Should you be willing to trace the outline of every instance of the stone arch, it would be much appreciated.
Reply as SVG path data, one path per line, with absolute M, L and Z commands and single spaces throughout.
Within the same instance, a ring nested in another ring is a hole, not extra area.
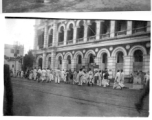
M 52 29 L 53 31 L 53 28 L 51 26 L 48 31 L 48 33 L 49 35 Z
M 41 57 L 43 60 L 43 56 L 41 55 L 39 55 L 36 60 L 37 65 L 39 60 Z
M 51 57 L 51 54 L 48 54 L 46 58 L 46 67 L 48 67 L 49 60 L 48 62 L 49 57 Z
M 73 29 L 75 26 L 75 22 L 73 21 L 69 21 L 66 27 L 67 31 L 69 28 L 71 23 L 72 25 L 73 23 Z
M 64 59 L 67 60 L 67 57 L 70 56 L 72 61 L 72 53 L 68 52 L 64 55 Z
M 79 23 L 82 21 L 83 21 L 85 27 L 86 21 L 86 20 L 78 20 L 76 23 L 76 27 L 79 27 Z
M 104 48 L 100 50 L 97 55 L 97 58 L 100 58 L 103 53 L 107 53 L 108 57 L 110 57 L 110 53 L 108 49 Z
M 88 50 L 86 53 L 84 58 L 88 58 L 89 54 L 91 54 L 96 55 L 95 51 L 91 50 Z
M 63 24 L 60 24 L 58 28 L 58 32 L 60 32 L 61 27 L 63 27 L 65 31 L 66 26 L 65 28 L 65 24 L 61 23 Z
M 63 59 L 63 55 L 60 53 L 59 52 L 56 56 L 56 60 L 58 60 L 58 59 L 61 55 L 62 61 Z
M 133 46 L 130 50 L 128 55 L 130 56 L 134 56 L 133 55 L 136 50 L 141 50 L 143 53 L 143 55 L 147 55 L 147 51 L 146 50 L 143 46 L 139 45 L 134 45 L 136 46 Z
M 81 51 L 77 51 L 74 55 L 74 59 L 76 59 L 78 55 L 81 55 L 82 59 L 83 57 L 83 53 Z
M 111 55 L 112 57 L 116 57 L 117 52 L 121 51 L 122 53 L 123 51 L 123 55 L 126 56 L 127 56 L 127 50 L 126 52 L 125 48 L 121 47 L 118 47 L 114 49 Z
M 43 65 L 43 56 L 41 55 L 39 55 L 36 60 L 36 66 L 39 67 L 39 59 L 42 59 L 42 63 Z M 40 66 L 42 67 L 44 66 Z

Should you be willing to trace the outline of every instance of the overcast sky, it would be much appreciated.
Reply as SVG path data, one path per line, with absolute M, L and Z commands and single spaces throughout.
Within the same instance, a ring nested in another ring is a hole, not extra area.
M 11 45 L 15 44 L 16 40 L 19 44 L 24 45 L 24 54 L 26 54 L 27 53 L 29 49 L 33 49 L 34 39 L 34 28 L 35 20 L 33 19 L 6 19 L 6 28 L 5 26 L 6 30 L 6 38 L 4 42 L 6 44 L 13 44 Z

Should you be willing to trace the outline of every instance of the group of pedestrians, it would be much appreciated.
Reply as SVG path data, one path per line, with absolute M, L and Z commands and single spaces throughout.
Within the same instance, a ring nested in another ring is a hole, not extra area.
M 40 69 L 42 68 L 37 69 L 35 68 L 27 71 L 26 71 L 24 76 L 30 80 L 34 80 L 40 82 L 48 82 L 55 81 L 55 83 L 60 83 L 62 81 L 69 84 L 76 84 L 80 86 L 84 85 L 85 84 L 89 86 L 91 86 L 96 85 L 105 87 L 110 86 L 110 80 L 108 78 L 109 74 L 107 70 L 108 69 L 101 71 L 103 70 L 95 70 L 89 69 L 87 72 L 86 69 L 81 68 L 79 71 L 73 70 L 74 71 L 68 70 L 59 70 L 61 69 L 52 70 L 48 68 L 46 69 Z

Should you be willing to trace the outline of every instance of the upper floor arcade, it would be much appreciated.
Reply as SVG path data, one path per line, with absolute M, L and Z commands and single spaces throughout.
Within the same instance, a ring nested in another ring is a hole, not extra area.
M 50 23 L 48 19 L 48 21 L 39 22 L 44 26 L 38 29 L 36 29 L 35 45 L 34 49 L 39 49 L 46 48 L 54 46 L 63 46 L 75 44 L 79 44 L 89 42 L 100 41 L 109 39 L 114 38 L 130 36 L 135 35 L 142 34 L 150 32 L 150 22 L 148 21 L 136 21 L 116 20 L 57 20 Z

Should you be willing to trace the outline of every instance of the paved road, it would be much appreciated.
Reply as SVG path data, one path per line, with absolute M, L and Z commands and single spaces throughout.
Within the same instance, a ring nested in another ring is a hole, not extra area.
M 51 0 L 51 2 L 49 3 L 44 4 L 42 3 L 35 3 L 35 0 L 3 0 L 3 12 L 91 12 L 110 11 L 150 11 L 151 7 L 150 6 L 150 0 Z
M 146 98 L 145 103 L 144 109 L 140 114 L 135 110 L 134 105 L 141 93 L 141 91 L 137 90 L 131 90 L 127 89 L 121 90 L 113 90 L 111 87 L 107 88 L 100 87 L 96 86 L 92 87 L 84 86 L 71 85 L 62 83 L 60 84 L 55 84 L 54 82 L 50 83 L 38 83 L 35 81 L 30 81 L 25 79 L 13 78 L 12 81 L 13 88 L 14 102 L 14 106 L 13 111 L 14 109 L 14 115 L 18 115 L 37 116 L 148 116 L 148 98 Z

